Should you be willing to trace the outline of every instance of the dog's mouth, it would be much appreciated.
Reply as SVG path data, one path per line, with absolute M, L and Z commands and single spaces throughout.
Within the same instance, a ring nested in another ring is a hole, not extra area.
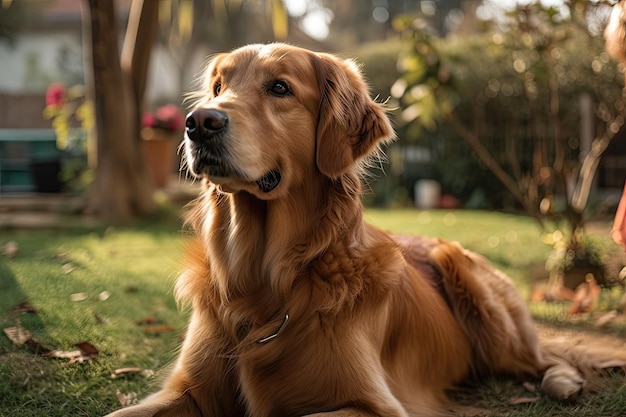
M 225 152 L 218 147 L 199 146 L 192 144 L 187 144 L 189 147 L 187 153 L 187 159 L 191 173 L 197 177 L 205 177 L 211 181 L 217 183 L 224 185 L 233 181 L 241 181 L 254 183 L 262 193 L 268 193 L 277 188 L 281 181 L 282 177 L 280 171 L 277 169 L 270 170 L 255 181 L 251 178 L 249 173 L 229 163 Z
M 279 184 L 281 180 L 281 173 L 277 170 L 271 170 L 258 180 L 256 182 L 257 185 L 262 192 L 268 193 L 275 189 Z

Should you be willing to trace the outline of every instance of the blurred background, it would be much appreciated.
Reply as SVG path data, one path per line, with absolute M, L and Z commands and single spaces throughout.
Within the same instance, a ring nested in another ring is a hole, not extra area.
M 365 199 L 368 206 L 395 207 L 507 209 L 523 212 L 538 219 L 564 219 L 576 230 L 586 213 L 613 213 L 626 177 L 626 142 L 623 138 L 623 74 L 619 51 L 608 51 L 603 35 L 612 11 L 621 16 L 621 4 L 607 0 L 179 0 L 142 1 L 2 0 L 0 11 L 0 197 L 32 191 L 57 192 L 85 195 L 87 212 L 109 218 L 139 218 L 154 210 L 149 197 L 154 190 L 187 181 L 176 152 L 187 111 L 183 95 L 199 87 L 196 81 L 210 55 L 253 42 L 285 41 L 314 50 L 333 52 L 360 62 L 374 97 L 387 104 L 399 135 Z M 35 172 L 40 167 L 59 171 L 59 182 L 41 185 L 38 177 L 56 180 L 57 174 Z

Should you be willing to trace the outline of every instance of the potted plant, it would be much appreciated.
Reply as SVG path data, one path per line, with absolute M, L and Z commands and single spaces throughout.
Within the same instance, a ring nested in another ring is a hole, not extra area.
M 176 106 L 172 104 L 167 104 L 157 109 L 153 112 L 147 112 L 142 117 L 142 126 L 141 135 L 144 154 L 154 185 L 158 188 L 164 188 L 167 184 L 169 178 L 173 173 L 176 166 L 176 147 L 182 136 L 185 121 L 184 116 L 180 109 Z

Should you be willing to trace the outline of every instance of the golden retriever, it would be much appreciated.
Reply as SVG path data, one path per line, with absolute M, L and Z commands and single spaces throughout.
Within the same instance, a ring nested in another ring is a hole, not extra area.
M 482 258 L 453 243 L 440 240 L 390 235 L 362 221 L 361 185 L 368 164 L 395 134 L 382 106 L 373 101 L 355 63 L 283 44 L 249 45 L 214 58 L 207 68 L 205 85 L 198 93 L 195 108 L 187 117 L 185 141 L 187 168 L 205 184 L 188 220 L 196 233 L 176 288 L 177 299 L 191 304 L 192 314 L 180 354 L 161 390 L 137 405 L 114 412 L 109 416 L 248 417 L 326 416 L 331 417 L 383 416 L 393 417 L 446 415 L 446 391 L 469 379 L 487 375 L 540 376 L 548 371 L 544 387 L 558 399 L 577 395 L 583 385 L 578 370 L 541 348 L 528 310 L 509 279 Z

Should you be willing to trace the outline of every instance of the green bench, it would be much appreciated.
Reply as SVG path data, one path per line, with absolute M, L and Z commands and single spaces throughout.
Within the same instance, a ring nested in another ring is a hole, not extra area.
M 30 165 L 32 161 L 54 160 L 59 158 L 60 153 L 56 146 L 56 136 L 54 130 L 50 129 L 0 129 L 0 193 L 14 193 L 35 191 L 35 187 L 31 172 Z

